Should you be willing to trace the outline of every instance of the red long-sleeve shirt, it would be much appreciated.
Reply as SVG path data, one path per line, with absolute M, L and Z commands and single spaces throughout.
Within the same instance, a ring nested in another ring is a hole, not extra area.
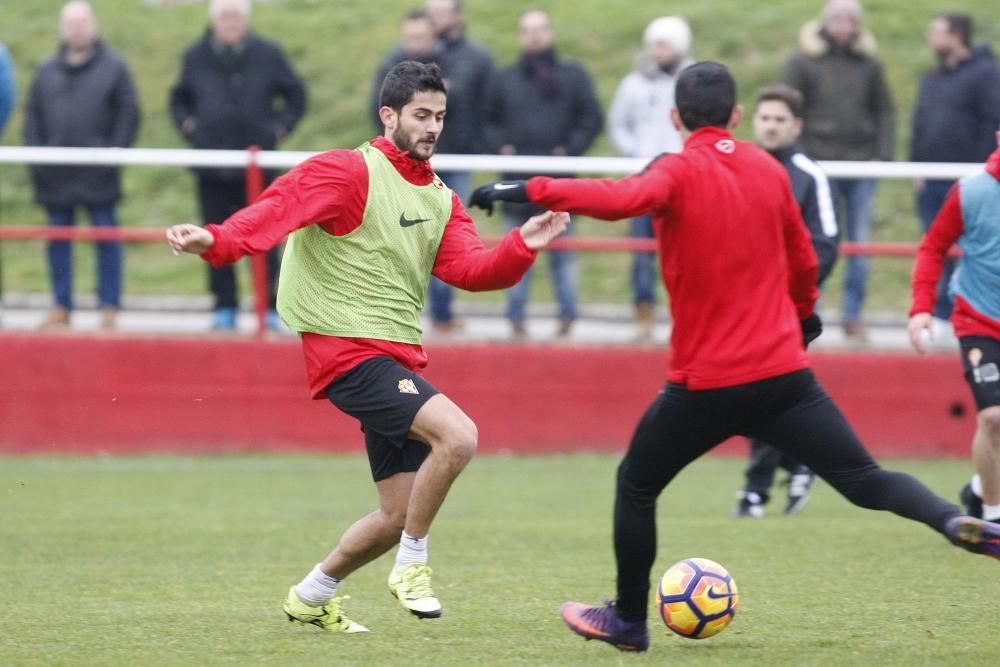
M 786 170 L 766 152 L 749 143 L 734 140 L 729 132 L 718 128 L 702 128 L 691 135 L 682 152 L 655 159 L 642 173 L 620 180 L 532 178 L 526 188 L 531 201 L 548 208 L 612 220 L 652 213 L 658 241 L 663 279 L 670 295 L 673 320 L 671 367 L 667 379 L 697 390 L 737 385 L 807 368 L 809 363 L 803 348 L 800 320 L 812 314 L 817 296 L 817 259 L 791 190 Z
M 919 246 L 912 279 L 912 304 L 909 315 L 932 312 L 937 296 L 937 287 L 948 251 L 964 234 L 964 225 L 959 186 L 952 187 L 945 202 Z M 978 311 L 960 295 L 956 295 L 951 320 L 957 337 L 980 335 L 1000 339 L 1000 322 Z M 996 151 L 987 164 L 987 170 L 1000 180 L 1000 151 Z
M 215 239 L 213 246 L 202 257 L 216 267 L 232 263 L 245 255 L 263 252 L 280 243 L 289 233 L 314 223 L 335 237 L 348 234 L 362 224 L 368 194 L 369 176 L 363 156 L 354 150 L 332 150 L 309 159 L 279 178 L 251 205 L 234 214 L 222 224 L 206 226 Z M 507 288 L 517 283 L 534 261 L 537 253 L 526 246 L 518 230 L 510 232 L 495 249 L 487 251 L 459 197 L 453 193 L 451 217 L 446 225 L 432 270 L 433 275 L 450 284 L 470 292 Z M 428 363 L 422 346 L 377 339 L 333 337 L 308 332 L 301 335 L 309 385 L 314 398 L 322 398 L 328 384 L 364 360 L 379 356 L 388 356 L 409 369 L 420 370 Z M 414 185 L 428 185 L 435 177 L 429 162 L 412 159 L 382 136 L 371 143 L 384 153 L 403 177 Z

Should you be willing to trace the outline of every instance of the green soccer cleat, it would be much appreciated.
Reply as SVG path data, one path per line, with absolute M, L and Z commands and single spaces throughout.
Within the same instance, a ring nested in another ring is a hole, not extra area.
M 401 569 L 393 569 L 388 578 L 388 587 L 390 592 L 400 603 L 403 607 L 419 618 L 439 618 L 442 613 L 442 608 L 440 603 L 433 593 L 430 576 L 433 572 L 426 564 L 418 563 L 413 563 Z
M 289 621 L 315 625 L 329 632 L 352 633 L 368 632 L 368 629 L 344 616 L 340 607 L 341 601 L 346 599 L 350 596 L 335 597 L 326 604 L 320 607 L 311 606 L 302 601 L 296 592 L 294 586 L 290 588 L 283 607 Z

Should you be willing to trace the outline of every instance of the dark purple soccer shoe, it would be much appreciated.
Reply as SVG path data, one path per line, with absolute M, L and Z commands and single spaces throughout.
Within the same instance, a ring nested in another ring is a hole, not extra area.
M 946 525 L 946 533 L 953 542 L 971 552 L 985 555 L 1000 560 L 1000 524 L 987 521 L 969 516 L 960 516 L 949 520 Z
M 620 619 L 612 602 L 602 606 L 590 606 L 575 602 L 566 602 L 560 608 L 561 617 L 571 630 L 587 639 L 595 639 L 606 642 L 623 651 L 636 652 L 646 651 L 649 646 L 649 635 L 646 621 L 631 622 Z

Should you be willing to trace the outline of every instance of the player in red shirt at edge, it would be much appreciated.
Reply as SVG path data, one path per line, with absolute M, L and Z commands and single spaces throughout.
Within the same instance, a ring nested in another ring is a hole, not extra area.
M 938 284 L 947 254 L 954 243 L 962 248 L 962 257 L 949 285 L 955 304 L 951 318 L 960 347 L 965 374 L 977 408 L 977 425 L 972 444 L 972 456 L 977 474 L 960 491 L 960 498 L 968 514 L 1000 523 L 1000 132 L 996 132 L 998 148 L 988 158 L 984 170 L 967 176 L 955 184 L 920 245 L 912 277 L 913 298 L 908 329 L 911 342 L 918 352 L 925 353 L 922 331 L 932 334 L 932 313 Z
M 651 569 L 656 555 L 656 505 L 659 494 L 679 471 L 720 442 L 734 435 L 760 438 L 808 466 L 854 504 L 922 522 L 968 550 L 1000 558 L 1000 527 L 965 515 L 909 475 L 884 470 L 873 460 L 811 371 L 803 344 L 820 334 L 821 324 L 815 313 L 817 260 L 781 163 L 751 143 L 734 140 L 730 132 L 741 119 L 734 80 L 724 65 L 705 61 L 687 68 L 678 79 L 672 121 L 685 138 L 683 151 L 654 159 L 640 174 L 621 180 L 533 178 L 527 181 L 507 181 L 481 187 L 472 195 L 472 204 L 489 209 L 495 200 L 527 201 L 558 210 L 614 221 L 651 213 L 673 316 L 672 357 L 667 383 L 640 420 L 618 472 L 614 520 L 614 541 L 617 563 L 617 600 L 599 607 L 570 602 L 561 606 L 562 618 L 575 633 L 632 651 L 645 651 L 650 643 L 646 622 Z
M 265 252 L 290 235 L 282 261 L 277 308 L 284 322 L 301 336 L 313 398 L 325 398 L 361 422 L 380 507 L 355 523 L 343 534 L 334 550 L 288 593 L 283 607 L 290 620 L 313 624 L 332 632 L 361 633 L 367 629 L 343 615 L 337 589 L 344 577 L 399 544 L 396 560 L 388 579 L 389 590 L 406 610 L 421 618 L 438 618 L 443 610 L 432 589 L 427 554 L 428 530 L 453 481 L 471 459 L 477 444 L 476 426 L 464 412 L 417 373 L 428 362 L 420 341 L 420 315 L 431 274 L 456 287 L 474 291 L 508 288 L 520 280 L 542 247 L 567 227 L 568 214 L 545 212 L 508 234 L 495 249 L 487 253 L 463 204 L 434 173 L 428 161 L 445 124 L 446 92 L 438 66 L 411 62 L 398 63 L 385 77 L 380 97 L 385 134 L 354 150 L 331 150 L 307 160 L 274 182 L 256 201 L 217 226 L 177 225 L 166 231 L 173 252 L 197 253 L 216 267 L 231 263 L 245 255 Z

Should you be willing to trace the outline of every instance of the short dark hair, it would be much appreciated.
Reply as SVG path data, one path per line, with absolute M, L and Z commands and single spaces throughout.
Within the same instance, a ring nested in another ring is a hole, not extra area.
M 426 10 L 420 8 L 410 9 L 404 16 L 403 19 L 404 22 L 408 21 L 423 20 L 430 20 Z
M 763 102 L 774 101 L 778 101 L 784 103 L 795 118 L 803 118 L 803 113 L 804 99 L 802 93 L 798 90 L 784 83 L 777 83 L 767 86 L 759 92 L 755 104 L 755 108 L 760 106 Z
M 676 84 L 675 96 L 676 106 L 682 122 L 687 129 L 692 131 L 705 127 L 727 127 L 736 101 L 736 84 L 729 70 L 718 62 L 704 61 L 692 65 L 683 70 Z
M 382 84 L 379 97 L 380 105 L 389 107 L 398 113 L 411 101 L 417 92 L 436 91 L 447 94 L 442 73 L 438 65 L 433 63 L 427 64 L 414 61 L 403 61 L 394 66 L 387 74 Z
M 942 12 L 935 17 L 946 21 L 949 33 L 958 35 L 965 47 L 971 46 L 974 25 L 972 17 L 968 14 L 956 12 Z

